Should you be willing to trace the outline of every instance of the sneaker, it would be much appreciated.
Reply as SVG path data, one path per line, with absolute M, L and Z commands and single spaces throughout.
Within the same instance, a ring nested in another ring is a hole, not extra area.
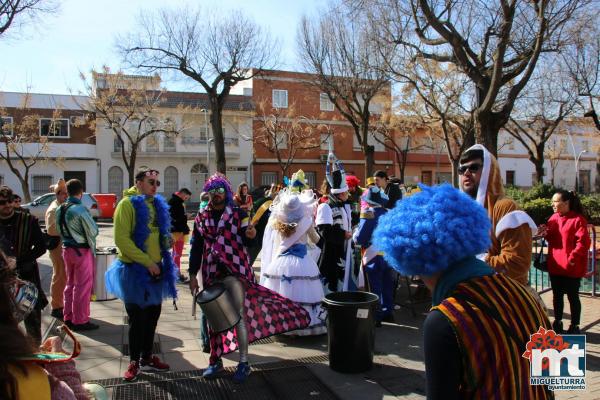
M 63 309 L 61 308 L 57 308 L 59 309 L 52 309 L 50 315 L 55 318 L 62 321 L 63 319 Z
M 251 369 L 248 363 L 249 362 L 240 362 L 233 376 L 233 381 L 240 384 L 245 382 L 251 372 Z
M 206 344 L 203 344 L 202 347 L 202 351 L 205 353 L 210 353 L 210 345 Z
M 580 329 L 578 325 L 570 325 L 570 326 L 567 332 L 565 333 L 570 334 L 581 334 Z
M 169 365 L 163 362 L 156 356 L 151 356 L 150 358 L 142 359 L 140 363 L 142 371 L 167 371 L 171 368 Z
M 188 284 L 190 282 L 189 278 L 186 277 L 182 275 L 180 275 L 178 279 L 180 283 L 184 284 Z
M 552 328 L 555 332 L 557 334 L 562 334 L 564 333 L 562 321 L 560 320 L 555 320 L 552 324 Z
M 128 366 L 122 378 L 126 381 L 131 382 L 136 380 L 139 373 L 139 362 L 135 361 L 131 361 Z
M 99 328 L 99 325 L 89 322 L 87 322 L 83 324 L 75 324 L 71 323 L 72 327 L 71 325 L 72 330 L 77 331 L 87 331 L 94 330 Z
M 222 360 L 219 359 L 216 363 L 212 364 L 209 365 L 204 371 L 202 376 L 206 379 L 213 379 L 217 377 L 223 370 L 223 365 Z

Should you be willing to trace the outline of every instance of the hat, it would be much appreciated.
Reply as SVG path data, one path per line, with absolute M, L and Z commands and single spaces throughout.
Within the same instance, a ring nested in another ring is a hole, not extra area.
M 218 172 L 209 177 L 205 184 L 203 188 L 203 192 L 208 192 L 213 189 L 221 187 L 225 188 L 225 199 L 227 204 L 231 204 L 233 201 L 233 196 L 230 182 L 224 174 Z
M 382 206 L 382 207 L 386 205 L 389 199 L 387 195 L 378 187 L 369 187 L 363 199 L 368 205 L 373 206 Z
M 447 184 L 433 187 L 420 186 L 422 191 L 403 200 L 379 219 L 372 240 L 377 246 L 378 250 L 383 252 L 385 260 L 396 270 L 404 275 L 421 275 L 428 276 L 445 270 L 459 260 L 482 253 L 489 249 L 491 223 L 485 209 L 467 195 Z
M 376 184 L 375 179 L 374 177 L 368 177 L 366 180 L 366 185 L 369 186 L 374 185 Z
M 288 182 L 288 186 L 292 191 L 296 191 L 300 192 L 305 189 L 309 188 L 309 186 L 305 178 L 305 174 L 303 170 L 301 169 L 294 173 L 291 178 Z
M 342 162 L 337 159 L 334 154 L 330 151 L 327 162 L 326 167 L 326 177 L 327 181 L 330 186 L 330 192 L 333 194 L 339 194 L 347 192 L 349 189 L 346 180 L 346 176 L 344 168 Z
M 288 187 L 280 191 L 270 207 L 273 217 L 284 223 L 297 223 L 305 216 L 311 216 L 314 210 L 314 206 L 316 203 L 316 199 L 312 190 L 305 190 L 301 193 L 296 192 L 292 189 Z

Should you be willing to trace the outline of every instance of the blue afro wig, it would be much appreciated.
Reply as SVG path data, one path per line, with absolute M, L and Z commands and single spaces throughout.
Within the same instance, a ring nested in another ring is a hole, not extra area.
M 487 251 L 490 246 L 490 234 L 491 224 L 486 210 L 468 196 L 448 184 L 434 187 L 421 186 L 422 191 L 397 203 L 396 207 L 380 218 L 373 237 L 373 243 L 377 243 L 378 250 L 383 251 L 385 260 L 396 270 L 404 275 L 431 275 L 437 272 L 446 270 L 449 266 L 463 258 Z

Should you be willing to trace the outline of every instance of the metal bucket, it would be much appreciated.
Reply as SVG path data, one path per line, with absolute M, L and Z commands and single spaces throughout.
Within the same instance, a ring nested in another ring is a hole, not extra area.
M 228 330 L 237 324 L 241 317 L 238 310 L 236 310 L 224 284 L 220 283 L 215 284 L 206 288 L 197 295 L 195 301 L 201 308 L 207 319 L 211 329 L 214 332 L 222 332 Z
M 111 266 L 117 256 L 116 251 L 109 248 L 106 249 L 98 248 L 96 254 L 96 260 L 92 300 L 97 301 L 112 300 L 117 298 L 113 294 L 106 291 L 105 278 L 105 273 Z

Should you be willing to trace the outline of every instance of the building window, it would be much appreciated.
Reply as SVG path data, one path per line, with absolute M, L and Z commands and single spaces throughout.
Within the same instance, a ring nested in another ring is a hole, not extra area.
M 316 188 L 316 172 L 305 172 L 305 178 L 310 188 Z
M 326 93 L 321 93 L 320 96 L 320 110 L 323 111 L 334 111 L 334 105 L 332 101 L 331 101 Z
M 287 108 L 288 106 L 288 94 L 287 90 L 280 90 L 274 89 L 272 92 L 272 99 L 273 107 L 276 108 Z
M 121 142 L 116 136 L 114 137 L 113 150 L 115 152 L 121 152 L 123 147 Z
M 207 125 L 201 125 L 199 129 L 199 138 L 201 141 L 205 141 L 208 140 L 209 134 L 209 129 Z
M 171 135 L 164 137 L 163 146 L 163 151 L 168 152 L 176 152 L 176 140 L 175 136 Z
M 276 132 L 275 136 L 276 146 L 274 146 L 278 149 L 287 149 L 287 133 L 285 132 Z
M 510 185 L 514 186 L 515 184 L 515 171 L 513 170 L 507 170 L 506 173 L 506 180 L 505 184 L 508 186 Z
M 333 136 L 329 134 L 321 134 L 320 137 L 321 147 L 320 145 L 321 150 L 329 150 L 329 141 L 331 141 L 331 148 L 333 151 L 334 147 L 334 143 Z
M 165 169 L 164 176 L 164 194 L 170 196 L 171 194 L 176 192 L 179 188 L 178 175 L 178 169 L 172 166 L 170 166 Z
M 510 150 L 515 150 L 515 139 L 511 137 L 506 140 L 507 149 Z
M 159 150 L 159 141 L 157 136 L 153 135 L 146 137 L 146 152 L 158 152 Z
M 278 179 L 278 176 L 277 172 L 262 172 L 261 175 L 261 185 L 270 185 L 274 183 L 276 184 Z
M 4 116 L 0 117 L 0 126 L 2 130 L 2 134 L 5 136 L 12 136 L 14 131 L 13 118 L 8 116 Z
M 582 150 L 586 150 L 584 151 L 588 152 L 590 151 L 589 146 L 589 142 L 588 140 L 584 140 L 580 143 L 582 143 Z
M 54 137 L 63 138 L 68 138 L 70 133 L 69 130 L 69 119 L 64 119 L 40 118 L 40 136 Z
M 33 175 L 32 178 L 32 195 L 36 197 L 48 193 L 49 187 L 52 183 L 54 177 L 50 175 Z
M 118 166 L 112 166 L 108 172 L 108 192 L 115 194 L 118 198 L 122 198 L 123 184 L 123 170 Z

